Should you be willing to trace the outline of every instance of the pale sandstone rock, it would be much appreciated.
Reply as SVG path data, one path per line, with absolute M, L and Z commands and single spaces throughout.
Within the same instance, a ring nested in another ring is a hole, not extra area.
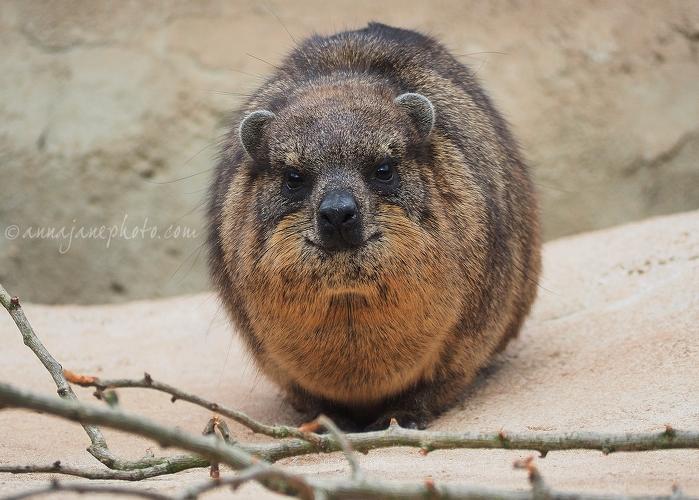
M 667 423 L 678 429 L 699 431 L 699 210 L 553 241 L 546 245 L 540 296 L 523 332 L 465 394 L 462 402 L 431 424 L 432 429 L 459 431 L 545 431 L 661 432 Z M 212 296 L 198 295 L 151 302 L 137 302 L 115 306 L 51 306 L 25 305 L 25 311 L 47 348 L 70 370 L 106 378 L 139 377 L 147 370 L 153 377 L 239 409 L 265 422 L 301 423 L 302 417 L 292 411 L 275 388 L 259 378 Z M 699 478 L 696 474 L 699 449 L 639 453 L 553 452 L 535 461 L 550 486 L 566 490 L 643 494 L 668 494 L 675 483 L 688 495 L 699 496 Z M 429 477 L 434 480 L 527 489 L 525 473 L 511 469 L 512 462 L 531 453 L 481 450 L 439 451 L 422 458 L 415 449 L 375 450 L 359 460 L 370 477 L 414 481 Z M 41 415 L 5 410 L 0 412 L 0 463 L 50 463 L 59 459 L 66 465 L 99 466 L 83 449 L 90 443 L 78 426 Z M 0 314 L 0 380 L 49 394 L 56 392 L 48 375 L 25 346 L 7 314 Z M 150 392 L 121 390 L 120 399 L 123 408 L 198 433 L 210 414 L 181 402 L 170 404 L 168 396 Z M 286 459 L 279 464 L 297 472 L 347 478 L 350 470 L 342 454 Z M 171 492 L 206 478 L 208 472 L 201 470 L 147 481 L 139 486 Z M 128 458 L 139 458 L 152 443 L 105 431 L 112 450 Z M 0 493 L 19 491 L 39 484 L 48 478 L 0 475 Z M 275 497 L 249 485 L 239 493 L 241 498 Z M 235 437 L 249 441 L 262 439 L 234 425 Z M 82 401 L 92 401 L 89 390 L 76 389 Z M 154 447 L 156 454 L 175 452 Z

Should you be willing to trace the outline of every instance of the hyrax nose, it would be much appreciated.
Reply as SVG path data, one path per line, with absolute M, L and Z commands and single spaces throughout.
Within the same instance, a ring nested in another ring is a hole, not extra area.
M 320 205 L 319 212 L 321 225 L 329 229 L 333 229 L 342 230 L 342 228 L 356 224 L 357 220 L 357 204 L 352 194 L 345 191 L 333 191 L 326 196 Z
M 322 245 L 328 248 L 357 245 L 361 242 L 360 215 L 356 200 L 352 194 L 345 190 L 329 192 L 320 204 L 318 215 L 318 224 Z

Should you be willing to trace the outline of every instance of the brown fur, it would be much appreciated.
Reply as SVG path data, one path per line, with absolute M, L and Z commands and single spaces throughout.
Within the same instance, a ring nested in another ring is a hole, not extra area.
M 471 74 L 437 42 L 414 32 L 374 24 L 327 38 L 313 37 L 299 46 L 241 109 L 234 129 L 226 140 L 212 184 L 208 214 L 211 274 L 217 290 L 261 371 L 286 390 L 297 408 L 316 413 L 324 411 L 364 426 L 383 427 L 394 416 L 403 425 L 424 427 L 431 417 L 450 403 L 483 366 L 518 333 L 536 295 L 540 264 L 540 234 L 534 193 L 520 153 L 505 124 Z M 354 235 L 361 241 L 336 250 L 324 246 L 318 212 L 329 192 L 339 189 L 355 198 L 358 221 Z M 419 104 L 400 107 L 394 99 L 405 93 L 418 93 L 433 103 L 434 126 L 426 122 L 430 110 Z M 289 170 L 302 175 L 303 186 L 297 195 L 285 184 Z M 377 180 L 376 166 L 389 164 L 396 176 L 388 184 Z M 241 131 L 246 151 L 237 132 L 241 119 L 258 110 L 266 110 Z

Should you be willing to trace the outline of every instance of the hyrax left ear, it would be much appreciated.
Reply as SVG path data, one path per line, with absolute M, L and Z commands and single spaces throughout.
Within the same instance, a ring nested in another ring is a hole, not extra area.
M 275 117 L 274 113 L 266 110 L 257 110 L 246 116 L 241 123 L 239 129 L 239 133 L 240 139 L 246 151 L 252 158 L 256 159 L 258 154 L 261 141 L 264 131 Z
M 395 98 L 394 103 L 408 113 L 415 122 L 423 139 L 427 138 L 431 131 L 435 121 L 435 111 L 434 107 L 428 98 L 418 93 L 405 93 Z

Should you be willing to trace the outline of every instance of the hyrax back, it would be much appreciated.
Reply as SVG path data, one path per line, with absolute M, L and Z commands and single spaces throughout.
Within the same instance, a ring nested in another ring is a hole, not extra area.
M 437 41 L 414 32 L 371 23 L 367 28 L 326 37 L 315 36 L 298 46 L 240 110 L 235 127 L 226 139 L 212 184 L 208 211 L 211 272 L 217 291 L 262 372 L 283 387 L 297 409 L 317 413 L 322 411 L 359 426 L 382 427 L 395 417 L 401 425 L 424 427 L 519 330 L 535 298 L 540 266 L 540 238 L 535 197 L 524 163 L 506 125 L 468 69 L 458 62 Z

